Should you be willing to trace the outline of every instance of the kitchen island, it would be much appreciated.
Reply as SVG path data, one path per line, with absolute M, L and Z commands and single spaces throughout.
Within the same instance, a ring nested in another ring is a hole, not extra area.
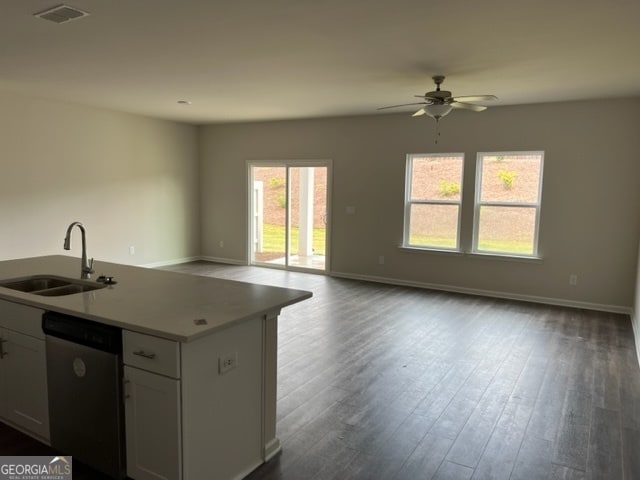
M 311 297 L 311 292 L 203 277 L 96 261 L 94 279 L 103 274 L 117 282 L 92 291 L 61 296 L 46 296 L 0 287 L 0 331 L 26 340 L 30 357 L 24 364 L 32 364 L 34 378 L 43 383 L 42 363 L 45 357 L 37 353 L 44 336 L 35 324 L 43 311 L 52 311 L 121 328 L 123 332 L 124 396 L 126 424 L 127 475 L 135 480 L 156 479 L 199 480 L 207 478 L 240 479 L 281 450 L 275 429 L 276 412 L 277 318 L 282 308 Z M 0 282 L 42 275 L 70 278 L 80 278 L 80 259 L 63 256 L 47 256 L 0 262 Z M 5 405 L 0 411 L 3 420 L 46 443 L 48 439 L 48 416 L 43 401 L 33 401 L 31 390 L 13 407 Z M 16 412 L 21 403 L 28 404 L 23 413 Z M 28 417 L 33 423 L 18 421 Z M 10 339 L 6 346 L 13 348 Z

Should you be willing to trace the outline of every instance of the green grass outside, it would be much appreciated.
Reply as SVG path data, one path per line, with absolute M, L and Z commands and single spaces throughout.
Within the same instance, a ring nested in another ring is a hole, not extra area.
M 410 244 L 414 246 L 420 246 L 452 249 L 456 247 L 455 243 L 455 239 L 452 238 L 442 237 L 424 236 L 418 235 L 412 235 L 410 238 Z
M 478 246 L 478 250 L 483 251 L 501 253 L 506 253 L 528 255 L 532 255 L 532 246 L 530 242 L 522 241 L 494 240 L 490 240 L 484 239 Z M 413 235 L 410 239 L 410 244 L 416 246 L 422 246 L 453 249 L 456 247 L 455 243 L 455 239 L 443 237 L 431 237 L 427 236 Z
M 491 240 L 486 240 L 486 239 L 478 244 L 478 250 L 502 253 L 507 253 L 527 255 L 533 254 L 531 242 L 521 241 Z
M 494 240 L 488 240 L 484 239 L 477 248 L 482 251 L 501 253 L 507 253 L 527 255 L 532 255 L 532 246 L 530 242 L 522 241 Z M 285 227 L 271 224 L 263 224 L 263 252 L 280 252 L 284 254 L 285 250 Z M 455 239 L 444 237 L 434 237 L 415 235 L 410 238 L 410 245 L 452 249 L 455 248 Z M 313 233 L 313 240 L 314 254 L 319 255 L 325 255 L 326 250 L 325 243 L 325 228 L 314 228 Z M 291 240 L 293 246 L 297 245 L 299 232 L 298 226 L 291 229 Z
M 271 224 L 263 224 L 263 237 L 262 252 L 285 252 L 285 227 Z M 313 247 L 315 255 L 325 255 L 326 249 L 326 228 L 313 228 Z M 299 227 L 291 227 L 291 244 L 295 246 L 298 244 L 299 232 Z

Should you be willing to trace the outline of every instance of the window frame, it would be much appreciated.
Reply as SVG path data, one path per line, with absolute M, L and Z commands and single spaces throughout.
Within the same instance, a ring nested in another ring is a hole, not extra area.
M 510 151 L 488 152 L 477 152 L 476 163 L 476 173 L 474 199 L 474 214 L 472 248 L 472 253 L 482 255 L 492 255 L 506 257 L 539 258 L 539 231 L 544 169 L 544 151 L 540 150 L 538 151 Z M 513 156 L 536 155 L 540 156 L 540 166 L 537 197 L 537 202 L 491 201 L 481 201 L 482 189 L 483 161 L 486 156 L 505 156 Z M 480 211 L 483 206 L 494 207 L 525 208 L 534 208 L 535 210 L 533 245 L 533 253 L 522 253 L 492 250 L 481 250 L 478 246 L 479 239 Z
M 461 228 L 463 192 L 465 157 L 464 152 L 448 152 L 446 153 L 421 153 L 407 154 L 406 160 L 404 212 L 403 239 L 402 248 L 436 251 L 457 252 L 461 252 Z M 423 200 L 412 200 L 412 185 L 413 163 L 414 159 L 419 158 L 449 158 L 452 157 L 461 157 L 460 194 L 458 200 L 443 199 Z M 451 248 L 442 246 L 419 245 L 410 243 L 411 219 L 411 208 L 413 204 L 420 205 L 454 205 L 458 206 L 457 224 L 455 242 L 456 240 L 456 246 Z

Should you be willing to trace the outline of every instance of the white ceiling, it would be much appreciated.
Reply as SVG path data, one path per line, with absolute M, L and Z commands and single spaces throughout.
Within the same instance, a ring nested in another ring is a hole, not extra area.
M 377 107 L 414 101 L 411 96 L 433 90 L 431 75 L 446 74 L 445 88 L 457 95 L 496 94 L 500 105 L 601 98 L 640 96 L 640 0 L 631 0 L 321 0 L 67 0 L 67 4 L 92 13 L 86 18 L 56 25 L 32 15 L 63 2 L 59 0 L 2 0 L 0 6 L 0 88 L 46 97 L 197 124 L 208 123 L 380 113 Z M 192 106 L 177 105 L 179 99 L 192 100 Z

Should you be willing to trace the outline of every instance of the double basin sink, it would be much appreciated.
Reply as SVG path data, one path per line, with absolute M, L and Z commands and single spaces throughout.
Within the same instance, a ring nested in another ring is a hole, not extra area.
M 33 276 L 18 278 L 0 281 L 0 287 L 6 288 L 36 295 L 54 297 L 82 293 L 105 288 L 106 284 L 95 283 L 87 281 L 49 275 L 35 275 Z

